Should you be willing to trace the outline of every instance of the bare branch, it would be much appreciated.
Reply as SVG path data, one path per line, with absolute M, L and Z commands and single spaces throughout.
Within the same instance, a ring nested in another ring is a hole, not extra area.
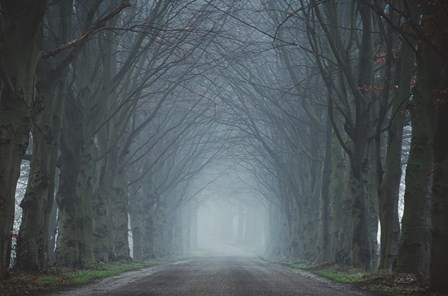
M 92 26 L 79 36 L 70 41 L 59 46 L 49 51 L 45 52 L 42 56 L 42 58 L 47 58 L 52 57 L 67 49 L 81 45 L 86 42 L 89 37 L 97 32 L 106 26 L 108 21 L 115 17 L 117 15 L 123 10 L 131 5 L 129 0 L 124 0 L 121 4 L 107 14 L 96 21 Z

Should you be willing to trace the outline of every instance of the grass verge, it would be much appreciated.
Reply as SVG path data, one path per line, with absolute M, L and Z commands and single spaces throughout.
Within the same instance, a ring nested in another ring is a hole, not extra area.
M 0 294 L 3 296 L 28 295 L 41 295 L 70 287 L 82 285 L 90 283 L 96 280 L 117 275 L 127 271 L 138 270 L 147 267 L 155 266 L 177 261 L 181 260 L 186 258 L 168 258 L 166 259 L 157 259 L 144 262 L 111 263 L 103 264 L 99 264 L 96 268 L 82 269 L 71 269 L 65 268 L 51 269 L 43 273 L 35 274 L 16 272 L 11 273 L 6 279 L 0 281 Z
M 264 260 L 273 263 L 285 265 L 293 268 L 306 270 L 315 274 L 337 282 L 350 284 L 361 289 L 386 295 L 403 295 L 410 296 L 416 295 L 420 296 L 439 295 L 430 293 L 428 289 L 428 284 L 426 280 L 410 274 L 400 274 L 383 271 L 379 271 L 370 273 L 357 269 L 345 266 L 341 266 L 332 264 L 317 265 L 307 262 L 301 261 L 296 258 L 259 257 Z
M 259 256 L 259 258 L 265 261 L 272 263 L 284 265 L 292 268 L 299 269 L 304 269 L 308 270 L 311 269 L 317 265 L 312 264 L 308 262 L 302 261 L 296 258 L 292 257 L 269 257 Z
M 428 284 L 426 280 L 411 274 L 394 273 L 385 271 L 379 271 L 368 273 L 357 269 L 333 265 L 328 267 L 312 270 L 313 273 L 338 282 L 354 284 L 353 285 L 362 289 L 374 292 L 378 292 L 384 295 L 432 295 L 428 289 Z

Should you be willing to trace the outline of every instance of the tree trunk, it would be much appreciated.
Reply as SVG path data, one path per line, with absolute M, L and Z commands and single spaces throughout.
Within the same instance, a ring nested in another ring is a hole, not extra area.
M 430 286 L 432 290 L 443 293 L 448 293 L 448 283 L 446 275 L 446 268 L 448 264 L 448 152 L 448 139 L 447 135 L 448 125 L 448 37 L 448 20 L 446 14 L 448 10 L 448 6 L 446 2 L 438 2 L 433 5 L 426 4 L 428 11 L 426 20 L 430 22 L 433 28 L 432 37 L 433 42 L 440 52 L 437 53 L 433 51 L 429 44 L 424 44 L 426 51 L 430 52 L 430 59 L 431 63 L 428 70 L 432 74 L 431 97 L 433 104 L 435 104 L 435 115 L 436 119 L 435 123 L 434 146 L 434 166 L 432 195 L 431 214 L 431 239 L 430 262 Z
M 402 152 L 403 129 L 406 118 L 406 106 L 403 102 L 403 98 L 407 98 L 409 91 L 409 86 L 411 82 L 414 60 L 413 50 L 407 45 L 402 45 L 399 64 L 396 69 L 398 90 L 393 99 L 391 112 L 392 116 L 388 136 L 387 152 L 384 176 L 379 190 L 380 216 L 381 232 L 380 269 L 392 270 L 396 263 L 396 259 L 398 255 L 398 247 L 400 239 L 400 224 L 398 214 L 398 206 L 399 194 L 402 172 L 402 166 L 401 162 Z
M 191 216 L 191 222 L 190 229 L 191 227 L 190 244 L 191 250 L 193 251 L 197 250 L 198 246 L 198 208 L 196 207 L 194 208 L 193 208 L 190 214 Z
M 245 231 L 246 221 L 247 221 L 246 218 L 247 213 L 245 213 L 245 209 L 242 203 L 243 202 L 238 202 L 238 210 L 237 214 L 238 222 L 237 241 L 240 243 L 243 242 L 243 239 Z
M 373 45 L 373 37 L 372 32 L 374 28 L 372 11 L 367 4 L 373 1 L 364 1 L 358 0 L 358 8 L 362 23 L 362 40 L 359 49 L 359 58 L 357 76 L 357 85 L 362 94 L 357 93 L 353 90 L 356 112 L 353 129 L 351 137 L 353 142 L 353 150 L 350 159 L 350 179 L 353 202 L 352 214 L 353 220 L 353 229 L 352 264 L 365 270 L 370 271 L 375 268 L 377 253 L 378 207 L 378 190 L 379 186 L 376 166 L 377 161 L 374 149 L 376 144 L 374 137 L 376 115 L 375 109 L 370 102 L 376 98 L 372 95 L 362 88 L 373 84 L 373 58 L 374 54 Z
M 339 264 L 343 265 L 347 265 L 351 263 L 350 255 L 352 249 L 353 231 L 351 215 L 353 201 L 350 193 L 348 189 L 349 169 L 348 160 L 348 156 L 345 152 L 333 131 L 331 139 L 332 155 L 332 172 L 331 176 L 332 182 L 331 194 L 333 198 L 331 202 L 332 204 L 333 227 L 334 253 L 334 261 Z
M 282 210 L 277 207 L 271 204 L 268 211 L 269 217 L 269 228 L 267 228 L 269 231 L 266 236 L 267 237 L 266 241 L 268 242 L 267 251 L 268 254 L 274 257 L 283 257 L 288 256 L 289 248 L 288 239 L 289 241 L 288 233 L 288 229 L 286 224 L 286 218 Z
M 29 138 L 32 108 L 35 102 L 35 72 L 38 59 L 36 41 L 37 37 L 46 8 L 46 1 L 42 0 L 30 1 L 21 0 L 15 1 L 8 1 L 2 0 L 0 4 L 3 13 L 1 17 L 0 36 L 0 142 L 0 269 L 0 278 L 4 277 L 8 269 L 10 262 L 11 244 L 14 216 L 16 186 L 20 171 L 21 160 L 27 148 Z
M 434 149 L 434 158 L 435 162 L 434 177 L 431 213 L 431 229 L 430 276 L 431 288 L 436 291 L 446 293 L 448 292 L 448 282 L 446 279 L 446 268 L 448 264 L 448 198 L 448 141 L 446 135 L 448 128 L 448 97 L 445 93 L 445 103 L 439 106 L 437 112 L 438 119 L 436 126 Z M 443 89 L 448 89 L 448 85 L 446 82 Z
M 57 223 L 57 203 L 53 201 L 52 211 L 51 209 L 49 226 L 48 239 L 48 250 L 49 266 L 53 266 L 55 263 L 55 249 L 56 245 Z M 58 178 L 57 176 L 55 184 L 55 188 L 59 187 L 58 182 Z M 56 191 L 55 190 L 54 195 L 56 195 Z
M 60 174 L 60 181 L 57 199 L 59 209 L 58 220 L 58 236 L 56 254 L 57 266 L 78 267 L 94 266 L 95 262 L 93 251 L 93 216 L 92 199 L 98 185 L 97 166 L 97 160 L 98 152 L 93 137 L 89 136 L 84 117 L 85 111 L 80 107 L 79 102 L 90 102 L 90 89 L 86 87 L 81 90 L 79 95 L 76 99 L 71 96 L 67 98 L 65 114 L 65 129 L 61 137 Z
M 155 234 L 155 217 L 158 210 L 157 207 L 157 194 L 154 188 L 154 184 L 151 176 L 149 176 L 144 182 L 142 186 L 142 192 L 135 201 L 131 202 L 131 218 L 134 222 L 132 229 L 136 227 L 135 231 L 139 233 L 141 237 L 141 241 L 134 239 L 134 243 L 141 243 L 141 246 L 135 246 L 142 249 L 142 260 L 145 260 L 155 258 L 154 246 Z
M 129 211 L 128 190 L 127 182 L 124 171 L 121 170 L 116 173 L 113 184 L 112 207 L 113 214 L 112 216 L 113 220 L 114 242 L 114 247 L 117 260 L 122 260 L 126 261 L 130 260 L 129 237 L 128 222 L 129 224 L 128 215 Z
M 142 195 L 138 192 L 136 192 L 130 196 L 130 203 L 129 207 L 130 223 L 132 234 L 132 257 L 134 261 L 143 261 L 143 232 L 144 230 L 142 221 L 142 215 L 139 215 L 139 208 L 141 208 L 142 202 Z
M 30 175 L 25 195 L 20 205 L 23 209 L 22 218 L 19 235 L 17 242 L 17 263 L 16 268 L 19 270 L 37 272 L 46 269 L 49 261 L 48 250 L 49 240 L 49 226 L 54 200 L 54 185 L 59 138 L 60 119 L 61 109 L 59 105 L 62 100 L 53 100 L 57 96 L 54 94 L 48 94 L 48 107 L 43 111 L 41 119 L 36 122 L 33 134 L 33 153 L 29 175 Z
M 334 220 L 332 208 L 333 207 L 332 200 L 333 196 L 331 191 L 332 183 L 332 129 L 331 122 L 327 116 L 327 121 L 325 139 L 325 152 L 322 176 L 321 189 L 321 215 L 322 219 L 321 238 L 321 243 L 322 251 L 318 260 L 321 262 L 334 262 L 334 240 L 332 234 Z
M 446 94 L 444 98 L 445 104 L 438 106 L 437 114 L 438 118 L 436 126 L 434 149 L 434 158 L 435 162 L 434 177 L 431 213 L 431 240 L 430 263 L 430 277 L 431 289 L 439 292 L 448 293 L 448 282 L 446 279 L 446 268 L 448 264 L 448 198 L 448 141 L 446 135 L 448 128 L 448 98 Z M 448 84 L 445 84 L 443 89 L 448 89 Z
M 402 224 L 402 237 L 400 243 L 397 261 L 397 271 L 419 274 L 427 274 L 429 266 L 430 236 L 430 207 L 432 179 L 433 165 L 433 119 L 430 115 L 430 111 L 433 107 L 430 99 L 431 95 L 429 85 L 431 77 L 430 74 L 432 70 L 428 59 L 428 54 L 422 52 L 420 47 L 418 54 L 417 75 L 417 80 L 410 108 L 412 127 L 412 139 L 406 171 L 406 188 L 404 198 L 405 203 Z
M 95 244 L 94 249 L 95 259 L 99 262 L 107 262 L 115 260 L 116 258 L 113 245 L 114 240 L 113 236 L 112 207 L 112 197 L 114 193 L 113 185 L 114 183 L 114 175 L 117 170 L 117 149 L 114 147 L 109 147 L 107 144 L 107 137 L 103 130 L 98 137 L 100 155 L 104 155 L 104 160 L 101 166 L 98 191 L 94 194 L 92 202 L 93 212 L 93 221 Z
M 59 227 L 56 254 L 56 264 L 59 266 L 81 268 L 95 266 L 95 260 L 93 250 L 92 197 L 94 188 L 92 188 L 93 175 L 92 168 L 92 160 L 94 159 L 93 142 L 88 143 L 84 143 L 84 138 L 78 125 L 78 129 L 69 129 L 62 135 L 61 150 L 61 162 L 60 183 L 57 198 L 59 208 L 58 223 Z M 67 143 L 67 137 L 66 133 L 70 133 L 70 138 L 71 142 Z
M 351 190 L 353 201 L 352 215 L 353 223 L 352 264 L 365 270 L 369 271 L 374 269 L 377 247 L 378 214 L 377 210 L 378 206 L 378 191 L 376 171 L 374 168 L 375 161 L 373 150 L 373 143 L 369 142 L 365 135 L 369 135 L 368 129 L 359 129 L 358 136 L 359 141 L 355 145 L 355 149 L 354 156 L 350 159 L 351 165 L 350 176 Z M 364 124 L 359 124 L 358 128 Z
M 102 176 L 100 183 L 99 190 L 94 194 L 92 202 L 93 212 L 93 224 L 94 246 L 94 251 L 96 262 L 106 262 L 113 261 L 116 257 L 114 253 L 113 246 L 112 224 L 111 205 L 110 197 L 112 193 L 110 189 L 111 184 L 104 180 L 109 180 L 109 173 L 107 169 L 104 171 L 107 176 Z
M 59 58 L 53 58 L 49 60 L 43 60 L 38 64 L 37 75 L 39 79 L 36 87 L 43 109 L 40 113 L 34 116 L 33 141 L 33 151 L 26 193 L 21 204 L 23 210 L 19 236 L 17 240 L 17 252 L 16 269 L 24 271 L 38 272 L 47 268 L 50 262 L 50 223 L 55 214 L 55 189 L 56 165 L 63 118 L 62 120 L 66 91 L 67 67 L 58 68 Z M 46 19 L 52 19 L 46 24 L 46 28 L 51 34 L 58 34 L 59 40 L 66 40 L 69 36 L 70 18 L 72 6 L 70 1 L 65 1 L 52 6 L 48 11 Z M 43 41 L 43 49 L 53 48 L 57 45 L 48 38 Z

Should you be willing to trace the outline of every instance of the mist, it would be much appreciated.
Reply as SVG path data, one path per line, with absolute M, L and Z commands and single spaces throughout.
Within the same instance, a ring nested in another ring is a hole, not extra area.
M 0 2 L 0 278 L 6 278 L 10 271 L 41 272 L 53 268 L 93 269 L 105 264 L 193 258 L 227 257 L 235 261 L 257 257 L 319 265 L 327 264 L 349 266 L 367 272 L 382 270 L 414 274 L 430 278 L 435 289 L 448 289 L 441 275 L 448 264 L 447 249 L 448 144 L 446 140 L 448 99 L 447 7 L 444 1 L 362 0 L 301 1 L 237 0 L 107 0 L 17 0 Z
M 260 254 L 264 251 L 264 227 L 265 216 L 263 207 L 257 199 L 239 199 L 235 196 L 233 199 L 217 200 L 212 200 L 208 201 L 198 209 L 198 248 L 212 254 L 223 256 L 253 255 Z

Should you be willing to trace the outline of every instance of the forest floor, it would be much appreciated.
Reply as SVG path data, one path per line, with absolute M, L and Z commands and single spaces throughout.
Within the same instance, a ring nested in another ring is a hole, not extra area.
M 332 264 L 317 265 L 313 265 L 309 263 L 296 260 L 292 258 L 278 258 L 260 257 L 264 260 L 273 263 L 285 265 L 292 268 L 304 270 L 337 282 L 350 284 L 360 289 L 379 293 L 383 295 L 423 296 L 446 296 L 446 294 L 432 293 L 429 289 L 429 284 L 427 279 L 421 278 L 411 274 L 396 273 L 381 271 L 370 273 L 349 267 Z

